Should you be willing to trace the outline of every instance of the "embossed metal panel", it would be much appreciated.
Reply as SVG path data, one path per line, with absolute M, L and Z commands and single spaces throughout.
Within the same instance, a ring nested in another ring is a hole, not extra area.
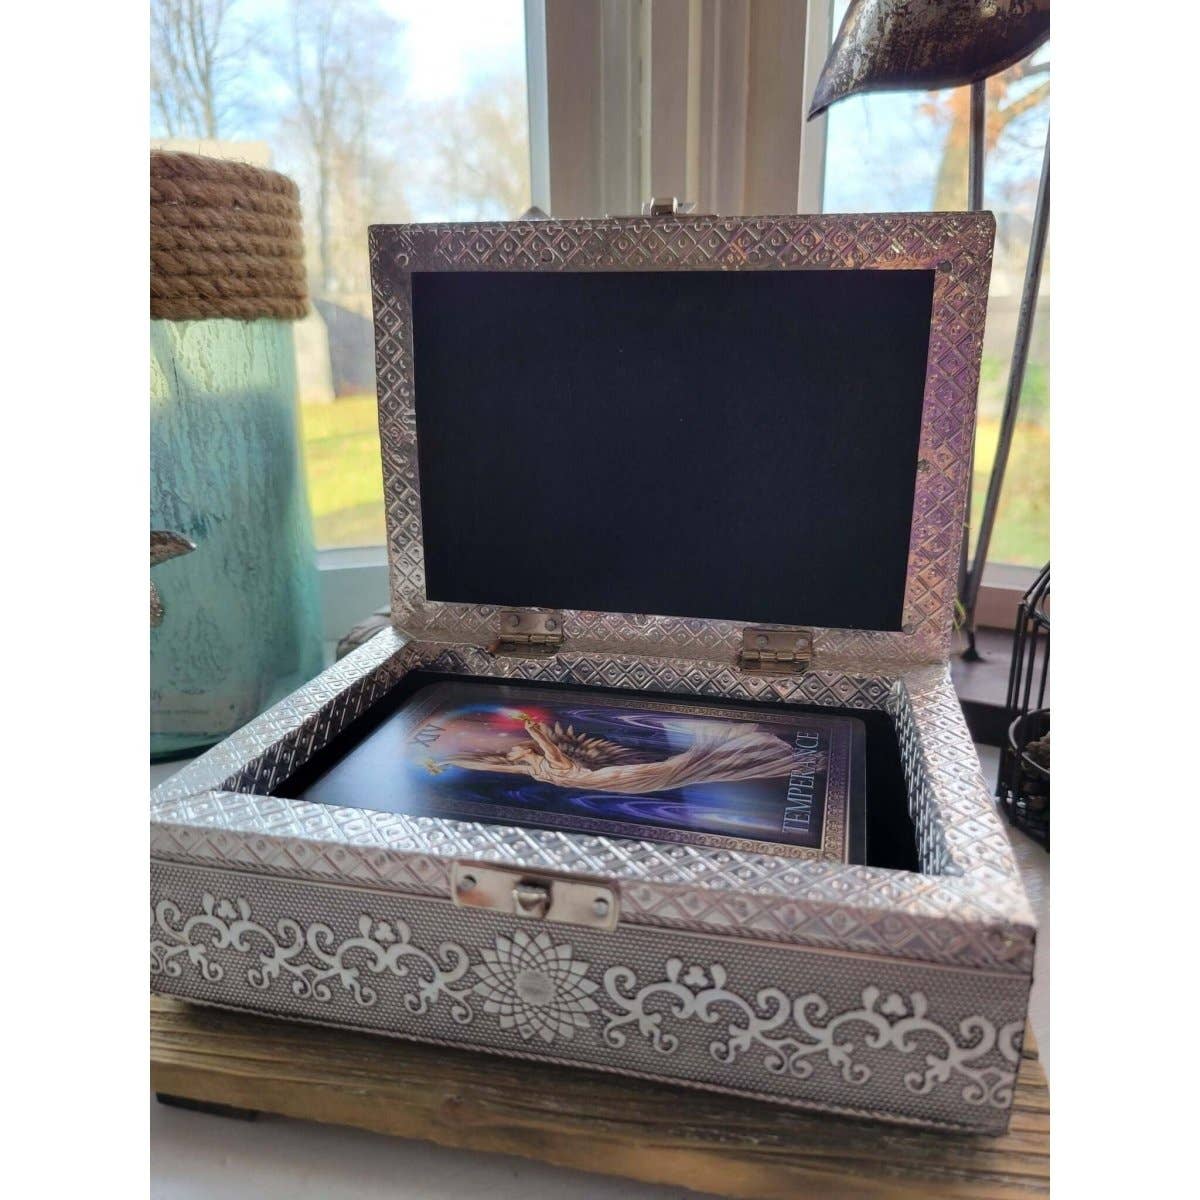
M 656 931 L 608 932 L 527 921 L 384 893 L 161 864 L 152 871 L 150 960 L 153 990 L 224 1005 L 503 1053 L 606 1069 L 810 1107 L 992 1132 L 1004 1129 L 1019 1060 L 1028 982 L 1022 977 Z
M 415 410 L 410 276 L 413 271 L 863 270 L 926 269 L 936 273 L 901 633 L 816 629 L 813 656 L 818 666 L 885 660 L 895 665 L 943 660 L 949 648 L 995 223 L 988 213 L 718 218 L 681 217 L 372 227 L 370 245 L 376 337 L 376 365 L 394 620 L 399 628 L 418 636 L 488 644 L 495 637 L 495 607 L 438 603 L 426 599 Z M 737 657 L 741 624 L 671 617 L 565 610 L 563 633 L 570 646 L 679 657 Z

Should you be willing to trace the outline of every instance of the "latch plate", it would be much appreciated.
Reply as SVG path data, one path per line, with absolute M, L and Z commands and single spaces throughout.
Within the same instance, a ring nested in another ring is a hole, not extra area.
M 810 630 L 800 629 L 783 630 L 751 627 L 743 630 L 742 647 L 739 657 L 739 666 L 744 672 L 758 674 L 800 674 L 808 669 L 812 661 L 813 635 Z
M 610 930 L 616 927 L 618 916 L 618 898 L 614 890 L 604 885 L 584 880 L 566 879 L 472 862 L 454 862 L 451 874 L 452 899 L 455 905 L 505 913 L 525 920 L 534 919 Z
M 496 638 L 489 648 L 490 654 L 547 656 L 556 653 L 563 645 L 563 620 L 560 612 L 537 612 L 514 609 L 505 609 L 500 612 Z
M 649 217 L 696 215 L 693 211 L 695 207 L 695 201 L 681 201 L 673 196 L 668 197 L 652 197 L 642 203 L 642 216 Z

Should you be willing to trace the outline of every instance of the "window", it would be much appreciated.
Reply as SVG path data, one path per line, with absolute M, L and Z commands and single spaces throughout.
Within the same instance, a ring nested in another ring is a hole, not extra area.
M 384 525 L 376 427 L 366 231 L 372 221 L 514 218 L 530 204 L 531 117 L 536 201 L 560 217 L 636 211 L 645 195 L 673 193 L 722 212 L 962 208 L 966 202 L 968 89 L 874 94 L 841 101 L 818 123 L 804 122 L 804 89 L 810 90 L 849 0 L 802 5 L 701 5 L 682 0 L 607 0 L 606 4 L 485 0 L 152 0 L 152 130 L 161 145 L 240 157 L 277 167 L 298 181 L 306 214 L 309 275 L 315 313 L 295 327 L 308 481 L 318 547 L 328 550 L 382 545 Z M 998 214 L 997 244 L 983 365 L 972 507 L 974 536 L 995 451 L 1048 116 L 1049 47 L 989 82 L 985 203 Z M 1022 403 L 990 554 L 993 561 L 1034 566 L 1048 558 L 1048 343 L 1050 272 L 1047 255 Z
M 280 170 L 298 182 L 305 216 L 307 266 L 314 311 L 294 331 L 308 487 L 318 548 L 382 545 L 385 535 L 376 411 L 366 226 L 374 222 L 516 218 L 530 203 L 524 0 L 152 0 L 152 135 L 160 147 L 243 159 Z
M 964 209 L 967 200 L 969 87 L 933 93 L 897 92 L 851 97 L 832 106 L 827 119 L 823 205 L 825 212 Z M 997 235 L 982 367 L 972 498 L 972 551 L 995 453 L 1049 117 L 1049 45 L 988 81 L 984 205 L 996 213 Z M 1046 252 L 1032 340 L 1016 428 L 988 560 L 1040 567 L 1049 557 L 1049 374 L 1050 254 Z M 832 30 L 838 29 L 849 0 L 836 0 Z

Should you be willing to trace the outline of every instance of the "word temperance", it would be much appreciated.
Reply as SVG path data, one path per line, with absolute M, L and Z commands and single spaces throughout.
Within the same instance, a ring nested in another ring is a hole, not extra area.
M 816 773 L 813 765 L 808 765 L 792 773 L 788 786 L 781 828 L 783 832 L 808 833 L 811 826 Z M 795 749 L 797 757 L 809 754 L 818 748 L 821 739 L 815 734 L 799 732 L 795 736 Z

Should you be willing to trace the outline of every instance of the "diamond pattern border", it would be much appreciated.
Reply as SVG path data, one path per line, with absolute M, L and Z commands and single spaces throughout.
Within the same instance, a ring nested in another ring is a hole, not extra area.
M 487 644 L 495 634 L 495 607 L 427 602 L 425 596 L 411 336 L 411 272 L 446 270 L 576 271 L 816 269 L 933 269 L 936 273 L 902 632 L 815 629 L 814 656 L 835 669 L 880 662 L 894 667 L 945 660 L 949 649 L 994 233 L 994 219 L 986 213 L 731 218 L 617 218 L 604 220 L 374 226 L 370 232 L 380 433 L 384 468 L 393 615 L 398 627 L 427 639 L 440 635 Z M 570 610 L 563 613 L 565 638 L 582 650 L 617 649 L 628 654 L 734 658 L 744 623 Z

